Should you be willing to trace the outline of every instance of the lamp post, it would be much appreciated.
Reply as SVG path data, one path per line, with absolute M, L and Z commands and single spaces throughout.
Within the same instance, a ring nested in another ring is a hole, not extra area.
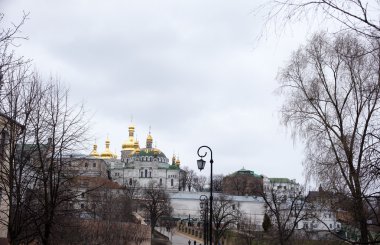
M 211 148 L 207 146 L 201 146 L 200 148 L 199 146 L 197 153 L 199 157 L 201 157 L 198 161 L 197 159 L 197 164 L 200 171 L 201 171 L 204 169 L 206 161 L 203 160 L 203 156 L 204 158 L 207 154 L 207 150 L 206 152 L 205 150 L 204 154 L 200 154 L 200 150 L 203 148 L 207 148 L 205 149 L 210 151 L 210 163 L 211 167 L 210 180 L 210 199 L 209 197 L 210 202 L 210 206 L 209 225 L 209 244 L 212 245 L 212 226 L 213 206 L 213 161 L 213 157 Z
M 208 199 L 206 195 L 201 195 L 200 198 L 200 204 L 201 212 L 203 223 L 203 231 L 204 237 L 203 235 L 204 241 L 204 245 L 207 245 L 208 235 L 207 229 L 208 211 Z

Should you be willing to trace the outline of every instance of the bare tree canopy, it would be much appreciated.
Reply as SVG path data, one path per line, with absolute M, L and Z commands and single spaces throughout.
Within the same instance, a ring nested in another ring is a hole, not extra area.
M 200 176 L 196 176 L 195 180 L 194 178 L 194 183 L 193 187 L 197 192 L 201 192 L 205 191 L 205 189 L 207 182 L 207 177 L 206 177 L 202 175 L 198 175 Z
M 233 201 L 230 197 L 223 195 L 219 195 L 218 197 L 214 198 L 213 203 L 213 217 L 212 219 L 214 231 L 213 239 L 217 245 L 228 230 L 236 228 L 237 225 L 241 217 L 241 213 L 237 204 L 233 202 Z
M 292 22 L 303 21 L 307 19 L 313 20 L 318 19 L 322 21 L 329 20 L 336 22 L 342 26 L 341 31 L 349 30 L 370 38 L 380 38 L 380 20 L 378 12 L 380 6 L 380 2 L 375 0 L 366 1 L 358 0 L 318 0 L 314 1 L 306 0 L 289 0 L 281 1 L 273 0 L 263 6 L 264 8 L 268 8 L 267 15 L 267 21 L 283 27 Z
M 380 70 L 380 62 L 379 43 L 375 41 L 369 41 L 365 42 L 351 33 L 342 34 L 332 37 L 322 33 L 314 36 L 306 45 L 293 54 L 289 64 L 279 73 L 280 91 L 284 95 L 285 101 L 281 110 L 283 123 L 292 129 L 293 133 L 305 141 L 306 145 L 306 159 L 304 163 L 309 176 L 321 183 L 325 189 L 336 192 L 343 193 L 353 200 L 354 208 L 355 225 L 361 230 L 361 242 L 367 242 L 371 239 L 367 224 L 368 212 L 373 213 L 373 200 L 379 197 L 379 175 L 378 167 L 380 156 L 379 148 L 380 138 L 379 116 Z
M 264 218 L 265 226 L 263 222 L 263 227 L 268 230 L 272 228 L 271 232 L 278 243 L 282 245 L 288 244 L 299 222 L 305 218 L 306 214 L 304 211 L 304 209 L 306 202 L 305 198 L 303 196 L 301 191 L 287 191 L 280 189 L 276 189 L 273 185 L 268 192 L 262 194 L 266 207 L 266 214 Z
M 153 234 L 154 229 L 157 225 L 160 218 L 165 217 L 170 217 L 172 213 L 172 209 L 169 197 L 165 190 L 160 187 L 156 182 L 151 182 L 148 187 L 144 188 L 142 192 L 142 198 L 140 206 L 145 212 L 147 217 L 150 221 L 151 230 L 151 234 Z

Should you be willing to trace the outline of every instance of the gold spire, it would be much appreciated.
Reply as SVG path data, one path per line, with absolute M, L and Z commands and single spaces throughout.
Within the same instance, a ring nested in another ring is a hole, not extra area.
M 176 157 L 174 153 L 173 154 L 172 161 L 172 165 L 175 165 L 176 159 Z
M 115 154 L 113 154 L 109 148 L 110 144 L 110 141 L 107 135 L 107 138 L 105 142 L 106 143 L 106 147 L 105 151 L 101 153 L 101 157 L 106 159 L 113 158 L 114 158 Z
M 99 157 L 100 156 L 98 152 L 97 151 L 97 144 L 94 144 L 93 146 L 93 150 L 91 151 L 90 156 L 97 157 Z

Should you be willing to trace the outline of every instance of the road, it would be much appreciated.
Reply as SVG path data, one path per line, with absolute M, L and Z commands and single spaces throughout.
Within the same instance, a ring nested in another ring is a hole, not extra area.
M 157 228 L 157 232 L 158 231 L 168 237 L 172 243 L 172 245 L 189 245 L 188 241 L 190 240 L 191 241 L 191 245 L 194 245 L 194 238 L 189 237 L 182 234 L 174 231 L 173 233 L 169 232 L 166 232 L 166 229 L 162 228 Z M 200 240 L 196 240 L 196 245 L 200 245 L 204 242 Z

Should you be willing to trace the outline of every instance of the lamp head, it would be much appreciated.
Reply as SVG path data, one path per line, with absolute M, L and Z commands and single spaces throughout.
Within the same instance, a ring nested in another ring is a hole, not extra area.
M 202 159 L 197 160 L 198 169 L 200 170 L 200 171 L 204 169 L 205 165 L 206 162 L 201 158 Z

